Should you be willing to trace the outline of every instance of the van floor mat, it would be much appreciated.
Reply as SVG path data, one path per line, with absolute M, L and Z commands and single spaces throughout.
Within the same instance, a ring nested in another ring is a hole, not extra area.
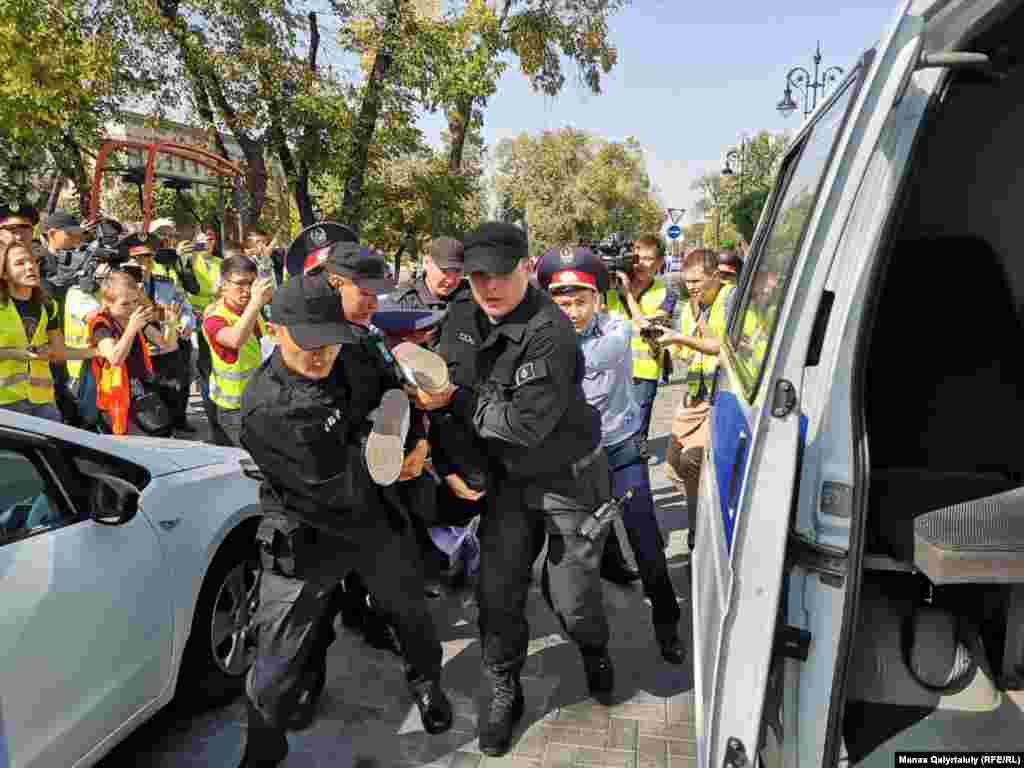
M 859 764 L 869 756 L 873 756 L 879 748 L 899 733 L 912 727 L 932 714 L 936 710 L 925 707 L 911 707 L 870 702 L 850 701 L 846 703 L 843 725 L 843 735 L 850 763 Z M 891 760 L 885 768 L 893 768 Z
M 894 753 L 908 751 L 1015 751 L 1020 749 L 1024 727 L 1024 710 L 1005 695 L 1001 695 L 1000 707 L 990 711 L 980 712 L 937 710 L 927 713 L 918 708 L 903 708 L 890 705 L 862 702 L 847 703 L 844 734 L 851 763 L 866 768 L 893 768 Z

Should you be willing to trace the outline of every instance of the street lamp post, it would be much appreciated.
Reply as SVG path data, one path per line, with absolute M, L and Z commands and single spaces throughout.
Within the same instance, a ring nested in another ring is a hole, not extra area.
M 745 139 L 741 139 L 740 148 L 732 148 L 726 155 L 726 161 L 725 166 L 721 172 L 723 176 L 729 176 L 738 175 L 738 183 L 739 199 L 743 198 L 743 184 L 746 167 L 746 149 L 747 143 Z M 732 165 L 735 161 L 738 169 L 734 171 Z
M 783 97 L 777 105 L 777 109 L 783 117 L 788 117 L 799 105 L 793 98 L 792 92 L 794 88 L 803 98 L 803 113 L 805 118 L 815 110 L 819 89 L 824 94 L 829 84 L 836 82 L 843 71 L 840 67 L 835 66 L 819 71 L 822 59 L 819 40 L 816 48 L 816 52 L 813 59 L 814 71 L 813 75 L 805 68 L 798 66 L 790 70 L 786 76 L 786 83 Z

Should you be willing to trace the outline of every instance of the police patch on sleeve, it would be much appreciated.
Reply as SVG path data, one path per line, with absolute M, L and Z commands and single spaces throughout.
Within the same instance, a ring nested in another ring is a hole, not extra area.
M 526 363 L 520 366 L 515 373 L 513 386 L 518 387 L 533 381 L 539 380 L 547 377 L 548 373 L 546 363 L 541 360 Z

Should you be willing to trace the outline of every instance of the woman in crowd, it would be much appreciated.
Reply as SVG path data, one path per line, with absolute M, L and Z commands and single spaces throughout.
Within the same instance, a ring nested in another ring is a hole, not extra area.
M 0 233 L 0 407 L 39 417 L 62 422 L 61 414 L 56 404 L 54 386 L 49 364 L 67 359 L 86 359 L 92 355 L 88 350 L 75 351 L 70 355 L 66 353 L 58 306 L 49 297 L 42 286 L 39 258 L 25 245 L 7 233 Z
M 96 406 L 104 417 L 110 432 L 116 435 L 150 433 L 139 425 L 140 403 L 148 392 L 151 403 L 156 391 L 151 388 L 154 373 L 146 342 L 150 341 L 162 349 L 169 350 L 177 346 L 177 319 L 182 307 L 173 305 L 162 312 L 158 307 L 145 302 L 136 277 L 128 272 L 115 270 L 106 277 L 102 285 L 103 308 L 89 321 L 90 345 L 96 349 L 97 354 L 93 361 L 93 374 L 97 385 Z

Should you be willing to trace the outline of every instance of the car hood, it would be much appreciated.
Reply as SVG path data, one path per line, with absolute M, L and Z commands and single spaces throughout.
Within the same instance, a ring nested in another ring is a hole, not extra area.
M 215 446 L 200 442 L 176 439 L 135 436 L 127 436 L 116 441 L 124 448 L 123 457 L 145 466 L 154 474 L 164 474 L 233 461 L 248 457 L 248 452 L 238 448 Z

